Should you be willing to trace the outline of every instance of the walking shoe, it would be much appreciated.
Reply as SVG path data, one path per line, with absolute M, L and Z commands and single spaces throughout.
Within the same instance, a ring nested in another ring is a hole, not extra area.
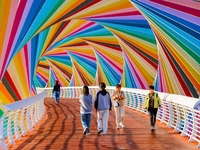
M 151 126 L 150 129 L 153 130 L 154 128 L 155 127 Z
M 125 125 L 121 123 L 120 122 L 120 126 L 123 128 L 125 128 Z
M 154 125 L 153 128 L 154 131 L 156 129 Z
M 99 134 L 104 130 L 100 129 L 96 132 Z
M 117 125 L 116 129 L 120 129 L 119 125 L 118 127 Z
M 86 134 L 86 135 L 90 135 L 90 132 L 89 132 L 87 133 Z
M 88 130 L 88 127 L 85 127 L 83 132 L 84 136 L 87 132 Z

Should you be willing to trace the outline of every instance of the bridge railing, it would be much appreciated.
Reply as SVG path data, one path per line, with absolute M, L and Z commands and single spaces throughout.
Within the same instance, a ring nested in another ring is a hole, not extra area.
M 24 136 L 29 132 L 33 131 L 33 127 L 42 119 L 45 113 L 44 99 L 47 95 L 47 91 L 43 91 L 43 92 L 35 96 L 16 102 L 7 105 L 3 105 L 4 113 L 0 120 L 0 148 L 3 150 L 7 150 L 9 145 L 14 144 L 16 140 L 21 140 L 23 135 Z
M 197 141 L 198 143 L 198 148 L 200 148 L 200 99 L 184 96 L 172 94 L 158 92 L 159 95 L 162 101 L 162 105 L 158 112 L 157 118 L 161 123 L 165 123 L 168 128 L 173 128 L 175 133 L 176 132 L 180 132 L 182 137 L 183 136 L 188 136 L 189 138 L 188 142 L 193 141 Z M 125 105 L 127 107 L 143 113 L 147 114 L 147 112 L 144 107 L 144 102 L 145 98 L 148 93 L 148 90 L 133 89 L 127 88 L 123 88 L 121 89 L 125 92 L 126 98 Z M 67 87 L 65 88 L 61 88 L 61 97 L 64 98 L 79 98 L 82 92 L 82 87 Z M 99 91 L 99 87 L 95 86 L 90 86 L 92 87 L 89 87 L 91 95 L 92 94 L 94 98 L 96 94 Z M 52 88 L 46 88 L 48 92 L 48 97 L 53 97 L 52 90 Z M 108 87 L 106 88 L 110 94 L 114 91 L 115 87 Z

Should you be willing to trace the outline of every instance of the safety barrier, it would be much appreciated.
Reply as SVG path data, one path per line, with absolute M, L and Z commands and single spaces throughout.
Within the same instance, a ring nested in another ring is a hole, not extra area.
M 7 105 L 3 105 L 4 113 L 0 120 L 0 146 L 2 150 L 7 150 L 8 145 L 13 144 L 14 144 L 16 140 L 21 140 L 23 135 L 24 136 L 29 132 L 33 131 L 33 127 L 42 119 L 45 113 L 44 100 L 44 99 L 47 95 L 47 91 L 43 91 L 43 92 L 35 96 L 16 102 Z
M 199 144 L 198 143 L 198 148 L 200 148 L 200 107 L 200 99 L 193 98 L 180 95 L 171 94 L 158 92 L 159 95 L 162 101 L 162 105 L 161 107 L 158 111 L 157 119 L 162 123 L 166 124 L 168 128 L 174 128 L 174 132 L 180 132 L 182 137 L 183 136 L 188 136 L 189 138 L 189 142 L 193 141 L 197 141 Z M 126 107 L 139 111 L 143 113 L 147 113 L 147 112 L 144 107 L 144 103 L 145 97 L 148 93 L 148 90 L 133 89 L 127 88 L 122 88 L 122 89 L 125 93 L 126 97 L 126 101 L 125 103 Z M 61 97 L 66 98 L 77 98 L 81 95 L 82 89 L 82 87 L 66 87 L 62 88 L 61 89 Z M 91 86 L 90 88 L 89 86 L 90 92 L 92 94 L 94 98 L 99 89 L 97 86 Z M 53 97 L 52 90 L 52 88 L 46 88 L 48 92 L 48 97 Z M 112 93 L 115 88 L 116 87 L 107 87 L 108 93 Z

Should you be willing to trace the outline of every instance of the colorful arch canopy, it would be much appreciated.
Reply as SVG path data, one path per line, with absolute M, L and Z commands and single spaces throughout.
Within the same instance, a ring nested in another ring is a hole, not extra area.
M 149 84 L 154 84 L 157 90 L 162 92 L 175 93 L 199 98 L 200 88 L 200 2 L 189 0 L 178 1 L 170 0 L 109 0 L 105 1 L 97 0 L 58 0 L 54 1 L 50 0 L 41 1 L 31 0 L 0 0 L 0 100 L 5 104 L 26 98 L 36 94 L 36 87 L 52 87 L 56 79 L 63 86 L 97 85 L 102 81 L 109 85 L 114 85 L 121 82 L 124 87 L 134 88 L 147 89 Z

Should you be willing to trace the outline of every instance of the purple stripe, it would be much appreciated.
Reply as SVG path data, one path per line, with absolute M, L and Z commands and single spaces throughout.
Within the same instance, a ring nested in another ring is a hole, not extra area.
M 19 26 L 14 40 L 11 50 L 13 50 L 17 41 L 20 34 L 25 21 L 27 18 L 28 13 L 33 2 L 33 0 L 28 0 L 30 1 L 26 4 L 25 9 L 23 13 L 22 18 L 21 18 Z
M 7 68 L 9 60 L 11 59 L 11 54 L 12 56 L 13 51 L 11 51 L 12 46 L 16 33 L 18 27 L 21 19 L 22 14 L 24 10 L 26 3 L 26 1 L 20 1 L 20 3 L 19 7 L 18 7 L 16 12 L 15 17 L 12 28 L 9 41 L 6 50 L 5 58 L 6 58 L 8 59 L 4 59 L 3 63 L 3 67 L 6 67 Z
M 140 2 L 156 8 L 160 10 L 164 11 L 171 14 L 172 15 L 179 17 L 185 20 L 189 21 L 198 25 L 199 25 L 199 18 L 192 15 L 188 14 L 184 12 L 179 11 L 168 7 L 166 7 L 162 5 L 160 5 L 156 3 L 151 2 L 146 0 L 141 0 L 143 1 L 140 0 Z M 136 5 L 137 7 L 137 4 Z

